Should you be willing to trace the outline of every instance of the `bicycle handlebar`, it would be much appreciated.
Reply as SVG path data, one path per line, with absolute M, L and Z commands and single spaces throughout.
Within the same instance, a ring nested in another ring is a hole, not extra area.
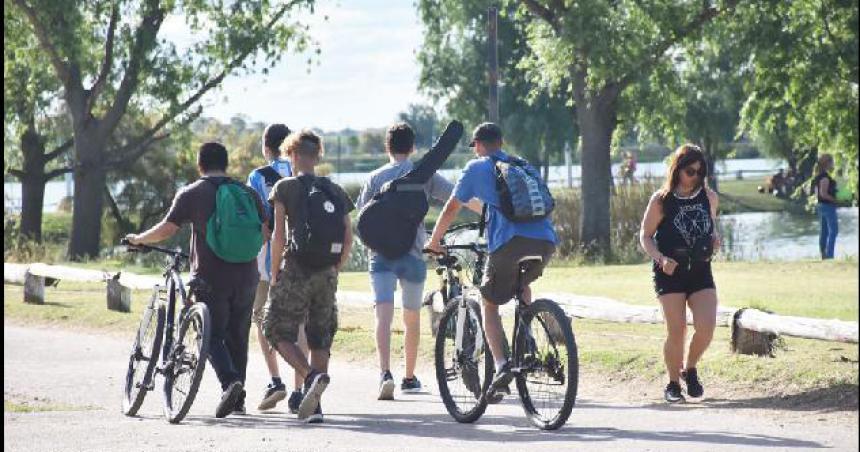
M 141 244 L 136 245 L 132 244 L 126 238 L 122 238 L 119 245 L 124 245 L 128 247 L 127 252 L 145 252 L 154 251 L 169 255 L 175 257 L 179 257 L 185 259 L 189 259 L 189 255 L 180 251 L 172 250 L 165 248 L 156 246 Z

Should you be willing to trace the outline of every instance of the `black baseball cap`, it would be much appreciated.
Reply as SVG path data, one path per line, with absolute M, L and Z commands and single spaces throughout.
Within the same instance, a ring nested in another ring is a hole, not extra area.
M 268 125 L 264 132 L 264 142 L 265 146 L 271 149 L 278 149 L 284 140 L 291 132 L 288 126 L 278 123 Z
M 486 122 L 481 124 L 474 129 L 469 147 L 474 147 L 476 141 L 496 143 L 502 141 L 502 132 L 498 125 L 490 122 Z

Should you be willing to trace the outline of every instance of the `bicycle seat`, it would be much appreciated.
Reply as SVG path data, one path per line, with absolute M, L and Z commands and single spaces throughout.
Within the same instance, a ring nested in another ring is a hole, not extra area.
M 542 263 L 543 259 L 542 256 L 535 255 L 533 256 L 524 256 L 518 260 L 518 265 L 521 272 L 525 272 L 529 268 L 534 265 Z

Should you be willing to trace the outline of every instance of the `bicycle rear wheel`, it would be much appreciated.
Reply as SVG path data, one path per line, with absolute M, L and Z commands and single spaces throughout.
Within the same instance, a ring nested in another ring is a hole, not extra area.
M 488 388 L 493 370 L 492 359 L 484 341 L 480 308 L 478 302 L 466 295 L 467 317 L 463 325 L 462 349 L 457 351 L 456 336 L 461 298 L 456 298 L 449 302 L 440 320 L 439 329 L 436 336 L 435 357 L 436 376 L 441 398 L 449 414 L 457 421 L 463 423 L 471 423 L 478 419 L 485 412 L 487 404 L 486 397 L 482 396 Z
M 517 343 L 515 347 L 515 362 L 520 363 L 521 371 L 516 378 L 517 389 L 526 414 L 531 423 L 543 430 L 554 430 L 564 425 L 571 413 L 575 403 L 578 383 L 578 358 L 575 340 L 569 319 L 565 313 L 554 301 L 541 299 L 521 310 L 522 323 L 517 332 Z
M 160 354 L 166 316 L 164 306 L 158 300 L 159 291 L 155 290 L 151 303 L 144 310 L 129 358 L 125 380 L 124 395 L 122 403 L 122 412 L 128 416 L 134 416 L 138 411 L 147 393 L 152 387 L 154 371 Z
M 169 363 L 164 370 L 164 414 L 170 423 L 179 423 L 187 414 L 196 396 L 205 367 L 208 352 L 211 333 L 210 316 L 208 309 L 204 303 L 195 303 L 182 315 L 175 344 L 170 352 Z

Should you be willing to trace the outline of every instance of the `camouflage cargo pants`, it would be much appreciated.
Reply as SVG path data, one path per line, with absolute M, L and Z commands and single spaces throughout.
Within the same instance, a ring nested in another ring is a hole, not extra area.
M 274 346 L 278 341 L 297 342 L 299 326 L 304 322 L 309 347 L 316 350 L 329 349 L 337 329 L 337 308 L 336 303 L 337 271 L 332 267 L 316 271 L 308 271 L 287 257 L 284 270 L 280 271 L 276 283 L 269 288 L 268 299 L 263 311 L 263 331 L 268 341 Z

